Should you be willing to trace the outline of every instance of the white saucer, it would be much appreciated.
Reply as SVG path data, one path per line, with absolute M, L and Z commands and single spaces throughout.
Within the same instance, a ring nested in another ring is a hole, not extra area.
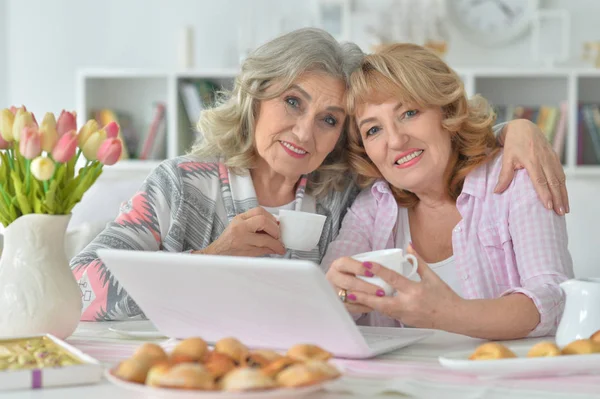
M 123 336 L 130 338 L 166 338 L 166 336 L 158 331 L 151 321 L 147 320 L 140 320 L 138 321 L 127 321 L 119 322 L 114 324 L 108 328 L 111 331 Z

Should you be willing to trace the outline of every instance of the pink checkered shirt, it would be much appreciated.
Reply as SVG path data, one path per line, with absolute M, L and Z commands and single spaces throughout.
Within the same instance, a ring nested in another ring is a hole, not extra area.
M 558 284 L 573 277 L 572 260 L 567 247 L 568 241 L 565 219 L 546 209 L 539 201 L 531 180 L 525 170 L 518 170 L 510 187 L 502 195 L 493 193 L 502 166 L 502 154 L 495 159 L 473 171 L 468 175 L 456 204 L 462 219 L 453 230 L 452 241 L 457 274 L 460 278 L 463 296 L 467 299 L 491 299 L 515 293 L 521 293 L 532 299 L 540 313 L 541 321 L 529 336 L 553 335 L 563 313 L 565 296 Z M 386 181 L 379 181 L 361 192 L 345 216 L 339 235 L 329 246 L 321 266 L 326 270 L 335 259 L 364 252 L 395 247 L 395 236 L 399 230 L 397 225 L 398 206 Z M 377 312 L 354 316 L 358 324 L 381 326 L 401 326 L 400 322 Z

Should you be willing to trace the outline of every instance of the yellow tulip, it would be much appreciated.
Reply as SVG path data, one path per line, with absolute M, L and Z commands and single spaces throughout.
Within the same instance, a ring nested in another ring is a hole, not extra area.
M 12 112 L 8 109 L 2 109 L 0 112 L 0 134 L 5 141 L 9 142 L 13 141 L 13 132 L 12 134 L 14 120 L 14 116 Z
M 13 137 L 15 141 L 19 141 L 22 132 L 25 127 L 36 127 L 32 114 L 29 112 L 19 109 L 16 114 L 13 126 L 12 133 Z
M 58 141 L 58 133 L 56 127 L 56 122 L 55 117 L 53 113 L 47 112 L 44 117 L 39 128 L 39 132 L 41 141 L 41 149 L 49 153 L 51 152 Z
M 85 144 L 92 134 L 98 131 L 100 128 L 96 120 L 92 119 L 86 122 L 84 126 L 81 127 L 77 136 L 78 146 L 81 148 L 83 148 Z
M 97 159 L 97 154 L 98 150 L 101 145 L 107 138 L 105 130 L 100 130 L 91 134 L 85 142 L 82 148 L 82 151 L 86 159 L 90 161 L 93 161 Z
M 48 158 L 41 156 L 39 156 L 32 161 L 30 167 L 31 173 L 36 179 L 40 181 L 44 181 L 49 180 L 53 176 L 55 168 L 54 162 Z

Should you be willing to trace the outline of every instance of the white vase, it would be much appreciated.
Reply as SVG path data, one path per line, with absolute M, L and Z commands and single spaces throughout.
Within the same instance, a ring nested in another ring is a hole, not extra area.
M 71 335 L 77 326 L 80 319 L 82 307 L 81 292 L 69 266 L 69 261 L 65 254 L 65 234 L 71 215 L 28 214 L 18 218 L 4 230 L 4 245 L 0 262 L 0 337 L 30 335 L 49 333 L 63 339 Z

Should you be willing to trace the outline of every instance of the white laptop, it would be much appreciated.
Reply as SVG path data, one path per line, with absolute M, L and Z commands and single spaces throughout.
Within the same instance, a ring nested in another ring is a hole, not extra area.
M 199 336 L 211 343 L 228 336 L 234 336 L 250 347 L 284 350 L 297 343 L 314 343 L 333 353 L 336 357 L 355 358 L 367 358 L 412 344 L 432 334 L 432 330 L 405 328 L 357 327 L 353 320 L 317 265 L 309 261 L 283 259 L 196 255 L 175 253 L 100 249 L 98 255 L 159 331 L 169 337 L 180 338 Z

